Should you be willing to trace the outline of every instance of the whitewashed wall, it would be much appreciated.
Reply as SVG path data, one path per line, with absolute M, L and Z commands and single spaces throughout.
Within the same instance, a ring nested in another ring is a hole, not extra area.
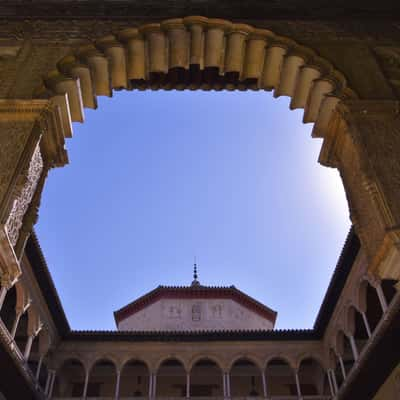
M 232 300 L 226 299 L 162 299 L 156 302 L 121 321 L 118 326 L 118 330 L 143 331 L 176 331 L 199 330 L 240 330 L 273 329 L 272 322 Z

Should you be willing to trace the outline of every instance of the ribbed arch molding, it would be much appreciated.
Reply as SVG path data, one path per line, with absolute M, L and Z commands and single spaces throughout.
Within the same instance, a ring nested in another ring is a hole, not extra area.
M 347 86 L 345 77 L 326 60 L 320 57 L 311 49 L 300 45 L 291 39 L 279 36 L 266 29 L 260 29 L 244 24 L 196 16 L 191 16 L 127 29 L 102 38 L 93 43 L 77 47 L 72 53 L 59 61 L 56 70 L 50 72 L 36 94 L 40 97 L 51 97 L 61 107 L 64 121 L 68 123 L 70 118 L 74 121 L 84 122 L 83 107 L 97 108 L 97 96 L 112 96 L 113 90 L 151 89 L 178 90 L 274 90 L 274 96 L 291 96 L 290 109 L 304 108 L 303 123 L 314 122 L 313 136 L 322 137 L 333 110 L 341 99 L 356 96 Z M 67 107 L 63 106 L 67 93 Z M 71 135 L 68 127 L 67 136 Z

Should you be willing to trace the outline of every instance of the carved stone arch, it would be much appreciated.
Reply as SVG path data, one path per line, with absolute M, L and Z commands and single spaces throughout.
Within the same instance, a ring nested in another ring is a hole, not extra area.
M 152 370 L 151 366 L 152 367 L 150 362 L 142 357 L 133 355 L 129 355 L 129 356 L 123 358 L 120 363 L 120 370 L 121 372 L 128 363 L 136 361 L 144 364 L 148 370 L 149 374 Z
M 293 371 L 293 373 L 296 369 L 296 360 L 294 356 L 291 356 L 280 353 L 276 353 L 268 357 L 266 361 L 265 362 L 263 370 L 265 371 L 265 370 L 268 366 L 269 363 L 274 360 L 280 360 L 288 364 L 289 366 Z
M 343 356 L 344 352 L 344 346 L 345 334 L 342 328 L 338 328 L 337 332 L 336 332 L 334 341 L 333 346 L 332 346 L 334 350 L 336 355 L 341 356 Z
M 84 373 L 87 374 L 89 373 L 89 365 L 88 361 L 84 359 L 77 353 L 72 352 L 67 355 L 66 353 L 63 358 L 62 357 L 53 362 L 54 369 L 58 372 L 60 371 L 67 362 L 74 361 L 79 362 L 82 366 L 84 370 Z
M 71 116 L 73 121 L 84 122 L 83 107 L 97 108 L 97 95 L 112 96 L 112 90 L 131 89 L 163 89 L 244 90 L 249 89 L 274 90 L 274 97 L 287 96 L 292 98 L 290 109 L 305 108 L 303 123 L 316 122 L 313 133 L 317 137 L 323 137 L 332 112 L 341 99 L 357 97 L 348 87 L 344 75 L 333 67 L 331 63 L 320 56 L 312 49 L 301 45 L 289 38 L 277 35 L 269 30 L 224 20 L 195 16 L 188 16 L 134 27 L 79 45 L 57 63 L 56 68 L 47 75 L 35 95 L 42 98 L 51 98 L 59 102 L 65 121 Z M 67 105 L 59 96 L 68 94 Z
M 35 305 L 33 304 L 28 308 L 27 312 L 28 318 L 28 327 L 27 332 L 28 330 L 28 335 L 31 335 L 36 336 L 39 332 L 42 326 L 42 322 L 41 321 L 40 316 Z
M 115 369 L 115 371 L 116 375 L 118 371 L 121 364 L 119 360 L 114 355 L 107 353 L 103 354 L 98 354 L 93 357 L 90 362 L 88 370 L 89 374 L 91 374 L 95 365 L 100 362 L 102 361 L 106 361 L 112 363 Z
M 360 312 L 359 311 L 352 303 L 348 305 L 344 311 L 345 315 L 344 331 L 347 336 L 354 336 L 356 327 L 355 328 L 356 320 L 356 314 Z
M 313 360 L 320 365 L 323 370 L 325 371 L 329 368 L 329 364 L 325 358 L 317 354 L 308 352 L 305 352 L 301 354 L 296 358 L 296 370 L 298 370 L 301 364 L 301 362 L 307 359 L 311 359 Z
M 252 363 L 258 368 L 260 369 L 260 373 L 262 373 L 265 369 L 262 361 L 254 355 L 253 354 L 245 353 L 241 353 L 234 355 L 231 359 L 229 365 L 229 371 L 231 370 L 236 362 L 240 360 L 246 360 Z
M 227 370 L 227 363 L 222 360 L 217 354 L 204 353 L 200 353 L 195 355 L 188 361 L 187 372 L 191 372 L 196 363 L 203 360 L 208 360 L 214 362 L 218 367 L 221 371 L 221 373 Z
M 15 285 L 16 293 L 16 312 L 19 313 L 24 312 L 25 308 L 26 308 L 30 301 L 29 295 L 22 282 L 20 281 L 21 280 L 17 281 Z
M 190 371 L 189 370 L 189 362 L 179 355 L 175 354 L 170 354 L 159 358 L 157 362 L 155 364 L 155 372 L 159 372 L 158 371 L 163 363 L 170 360 L 175 360 L 182 364 L 183 367 L 186 372 Z

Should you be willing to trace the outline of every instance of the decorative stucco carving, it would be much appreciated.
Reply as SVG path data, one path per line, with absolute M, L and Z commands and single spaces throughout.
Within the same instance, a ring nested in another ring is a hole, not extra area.
M 381 46 L 374 49 L 377 56 L 379 62 L 388 80 L 392 86 L 398 97 L 400 98 L 400 47 L 388 46 Z
M 25 121 L 18 122 L 9 121 L 5 122 L 0 122 L 0 208 L 3 204 L 14 174 L 17 164 L 31 131 L 32 123 L 29 121 L 23 122 Z
M 25 183 L 19 196 L 14 201 L 6 226 L 10 241 L 15 246 L 18 240 L 20 230 L 23 224 L 23 218 L 28 209 L 33 197 L 39 180 L 43 170 L 43 161 L 39 144 L 37 144 L 28 168 L 25 179 Z

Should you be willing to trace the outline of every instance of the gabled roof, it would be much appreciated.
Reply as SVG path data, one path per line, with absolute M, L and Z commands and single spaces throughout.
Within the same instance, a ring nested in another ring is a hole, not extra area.
M 277 313 L 268 307 L 242 292 L 234 286 L 225 287 L 194 285 L 190 286 L 160 286 L 120 309 L 114 312 L 114 317 L 117 324 L 121 321 L 161 299 L 230 299 L 235 301 L 241 305 L 274 323 L 276 319 Z

